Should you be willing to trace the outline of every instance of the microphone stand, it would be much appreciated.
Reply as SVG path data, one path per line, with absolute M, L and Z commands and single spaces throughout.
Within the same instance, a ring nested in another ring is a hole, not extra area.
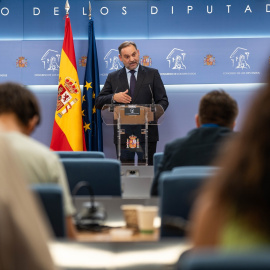
M 149 83 L 149 87 L 151 94 L 152 98 L 151 111 L 151 112 L 155 112 L 155 101 L 154 103 L 153 93 L 150 85 Z
M 116 92 L 117 92 L 118 89 L 118 85 L 116 89 L 117 90 L 115 90 L 111 100 L 111 104 L 109 110 L 110 112 L 114 112 L 114 109 L 115 105 L 113 101 L 113 97 Z
M 78 182 L 72 191 L 73 203 L 75 206 L 74 197 L 76 195 L 80 188 L 85 187 L 88 189 L 90 196 L 90 201 L 91 205 L 90 212 L 93 213 L 96 211 L 95 204 L 94 194 L 92 189 L 88 182 L 84 181 L 79 181 L 81 182 Z
M 73 203 L 75 207 L 75 196 L 80 188 L 84 187 L 88 189 L 90 196 L 90 207 L 85 210 L 80 212 L 76 214 L 75 221 L 76 219 L 76 225 L 79 230 L 88 230 L 99 231 L 105 228 L 107 228 L 107 226 L 103 226 L 98 223 L 105 221 L 106 217 L 106 213 L 104 209 L 100 208 L 98 204 L 95 201 L 94 197 L 94 193 L 89 183 L 85 181 L 81 181 L 76 184 L 76 185 L 72 191 Z

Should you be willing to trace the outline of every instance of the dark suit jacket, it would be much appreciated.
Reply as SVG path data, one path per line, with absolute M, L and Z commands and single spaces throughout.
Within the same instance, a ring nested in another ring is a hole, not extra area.
M 158 171 L 153 181 L 151 189 L 151 195 L 154 196 L 158 195 L 158 183 L 160 175 L 163 171 L 171 171 L 174 167 L 183 166 L 189 166 L 210 165 L 217 153 L 219 147 L 222 141 L 233 133 L 229 128 L 223 127 L 201 127 L 192 130 L 188 133 L 186 137 L 180 138 L 173 141 L 165 145 L 164 155 L 162 160 L 158 168 Z
M 140 65 L 139 67 L 134 95 L 130 104 L 152 104 L 152 95 L 149 86 L 151 87 L 155 104 L 160 104 L 163 108 L 165 112 L 169 104 L 168 99 L 164 85 L 162 81 L 159 73 L 157 69 L 146 67 Z M 116 71 L 109 74 L 107 78 L 103 88 L 99 95 L 96 99 L 95 105 L 97 109 L 102 109 L 103 105 L 107 104 L 111 104 L 112 97 L 115 93 L 122 92 L 126 91 L 129 87 L 125 67 L 121 69 Z M 149 142 L 155 142 L 159 140 L 158 131 L 158 127 L 155 125 L 150 125 L 148 130 L 149 132 L 148 134 Z M 116 142 L 116 136 L 114 141 Z

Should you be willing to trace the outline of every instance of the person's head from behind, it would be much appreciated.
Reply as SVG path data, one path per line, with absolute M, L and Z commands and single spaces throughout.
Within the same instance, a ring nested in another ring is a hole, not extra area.
M 252 104 L 245 118 L 241 131 L 233 140 L 228 142 L 221 151 L 219 158 L 215 161 L 214 165 L 223 168 L 213 178 L 206 187 L 208 198 L 212 198 L 215 203 L 219 207 L 225 206 L 232 209 L 234 215 L 238 218 L 247 222 L 249 226 L 270 235 L 270 218 L 269 214 L 270 208 L 270 137 L 270 84 L 264 89 L 258 91 L 253 98 Z
M 198 114 L 196 116 L 196 120 L 197 128 L 204 124 L 214 124 L 232 129 L 233 129 L 235 125 L 235 121 L 238 114 L 238 106 L 236 101 L 228 94 L 222 90 L 213 90 L 202 97 L 200 101 Z
M 16 83 L 9 82 L 0 84 L 0 121 L 3 128 L 7 130 L 15 126 L 10 124 L 15 124 L 18 130 L 27 135 L 31 134 L 36 126 L 40 123 L 40 110 L 38 102 L 36 98 L 32 92 L 21 85 Z
M 131 41 L 124 41 L 118 48 L 119 54 L 119 58 L 123 63 L 127 69 L 132 70 L 136 69 L 139 63 L 139 60 L 140 54 L 135 43 Z

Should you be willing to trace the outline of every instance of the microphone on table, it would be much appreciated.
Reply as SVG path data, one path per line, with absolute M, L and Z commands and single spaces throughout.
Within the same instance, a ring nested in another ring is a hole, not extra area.
M 94 193 L 92 188 L 88 182 L 84 181 L 79 181 L 75 186 L 72 191 L 73 201 L 75 207 L 74 198 L 75 196 L 79 190 L 83 187 L 87 188 L 90 196 L 90 202 L 87 202 L 83 204 L 83 208 L 75 215 L 75 221 L 77 229 L 82 230 L 91 230 L 101 226 L 100 223 L 103 223 L 106 218 L 106 213 L 105 209 L 101 207 L 99 203 L 95 202 Z

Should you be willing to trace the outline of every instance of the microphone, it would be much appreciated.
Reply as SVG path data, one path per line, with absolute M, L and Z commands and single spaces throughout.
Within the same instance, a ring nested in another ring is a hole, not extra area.
M 75 205 L 75 196 L 80 188 L 85 187 L 88 189 L 90 196 L 90 202 L 86 203 L 83 204 L 84 208 L 81 209 L 79 213 L 77 213 L 75 217 L 75 221 L 77 229 L 82 230 L 89 230 L 94 229 L 98 226 L 100 226 L 100 222 L 103 222 L 106 218 L 106 214 L 105 209 L 101 207 L 99 203 L 95 202 L 93 189 L 92 188 L 88 182 L 84 181 L 81 181 L 77 183 L 72 191 L 73 201 L 74 207 Z
M 114 110 L 115 103 L 114 105 L 113 101 L 113 97 L 111 100 L 111 104 L 109 110 L 111 112 L 115 111 Z M 118 88 L 118 85 L 116 89 L 113 94 L 113 95 L 117 92 Z
M 149 85 L 149 89 L 151 93 L 152 98 L 151 111 L 151 112 L 155 112 L 155 104 L 152 90 L 150 84 Z

